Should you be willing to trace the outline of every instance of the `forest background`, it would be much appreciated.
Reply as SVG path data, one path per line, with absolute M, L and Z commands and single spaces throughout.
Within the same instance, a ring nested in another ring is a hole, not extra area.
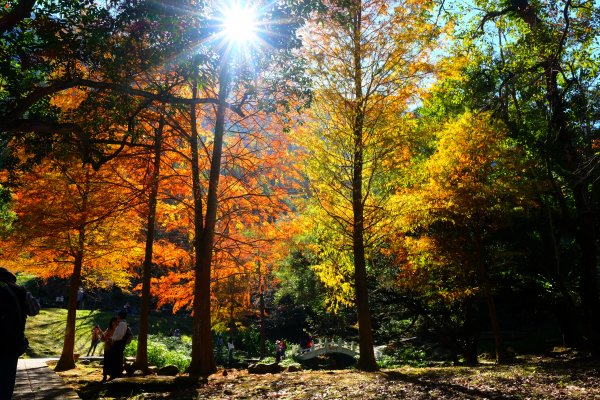
M 193 314 L 190 376 L 214 373 L 213 332 L 258 331 L 263 356 L 267 338 L 280 335 L 278 315 L 296 315 L 295 327 L 284 334 L 296 340 L 305 329 L 315 334 L 359 339 L 361 370 L 378 369 L 372 346 L 384 343 L 401 353 L 403 338 L 416 337 L 415 345 L 430 357 L 476 364 L 482 338 L 491 337 L 495 361 L 504 362 L 516 351 L 543 350 L 556 344 L 576 347 L 600 355 L 600 307 L 598 261 L 599 6 L 593 1 L 552 1 L 460 2 L 359 0 L 255 2 L 246 6 L 258 19 L 240 38 L 225 29 L 217 2 L 175 1 L 6 1 L 0 14 L 0 91 L 2 263 L 10 269 L 49 279 L 69 279 L 68 312 L 63 351 L 56 370 L 73 369 L 77 291 L 83 287 L 87 293 L 118 288 L 139 295 L 140 318 L 136 365 L 146 370 L 150 308 L 168 305 L 176 312 Z M 507 349 L 507 336 L 519 338 L 524 347 Z

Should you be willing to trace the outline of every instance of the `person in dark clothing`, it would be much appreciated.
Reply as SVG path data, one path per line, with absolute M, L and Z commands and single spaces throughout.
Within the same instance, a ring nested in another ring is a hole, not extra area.
M 77 309 L 84 309 L 84 305 L 85 293 L 83 288 L 79 288 L 79 289 L 77 293 Z
M 285 359 L 286 356 L 287 344 L 284 338 L 283 337 L 280 341 L 281 351 L 281 358 L 284 359 Z
M 280 340 L 276 340 L 275 345 L 275 359 L 276 363 L 279 363 L 281 359 L 281 355 L 282 349 Z
M 16 276 L 6 269 L 0 266 L 0 382 L 0 400 L 11 400 L 14 389 L 18 360 L 19 356 L 23 354 L 29 344 L 24 334 L 27 315 L 32 316 L 39 314 L 40 305 L 25 288 L 16 284 Z
M 104 347 L 103 373 L 102 383 L 107 380 L 108 376 L 112 374 L 113 362 L 114 359 L 113 354 L 111 351 L 112 345 L 112 336 L 118 324 L 117 317 L 113 317 L 109 322 L 107 329 L 103 332 L 102 336 L 102 340 L 105 342 Z
M 121 377 L 123 374 L 124 365 L 123 361 L 124 355 L 123 355 L 127 342 L 127 337 L 128 325 L 126 321 L 127 313 L 122 309 L 117 315 L 117 323 L 110 339 L 110 349 L 107 356 L 105 356 L 106 374 L 110 376 L 109 380 Z

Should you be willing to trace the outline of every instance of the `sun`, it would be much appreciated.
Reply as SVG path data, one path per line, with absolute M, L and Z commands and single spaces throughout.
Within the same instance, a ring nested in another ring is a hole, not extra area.
M 257 19 L 256 10 L 249 6 L 236 3 L 224 8 L 222 12 L 223 16 L 223 21 L 222 23 L 225 37 L 232 43 L 241 44 L 254 41 L 256 40 L 257 26 Z

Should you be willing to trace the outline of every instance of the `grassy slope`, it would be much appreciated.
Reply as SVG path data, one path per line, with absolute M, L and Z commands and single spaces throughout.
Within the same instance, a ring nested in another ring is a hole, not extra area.
M 29 340 L 30 346 L 26 356 L 33 357 L 53 357 L 61 354 L 68 310 L 56 308 L 41 309 L 40 314 L 34 317 L 29 317 L 27 321 L 26 334 Z M 76 334 L 75 353 L 86 354 L 90 344 L 92 327 L 97 323 L 104 330 L 114 313 L 105 311 L 91 310 L 78 310 L 76 324 Z M 184 333 L 191 333 L 191 318 L 179 316 L 151 315 L 149 323 L 151 334 L 161 333 L 166 334 L 169 330 L 177 328 Z M 137 332 L 138 320 L 136 316 L 127 318 L 135 335 Z M 95 353 L 98 354 L 101 344 Z
M 67 310 L 54 308 L 50 308 L 41 310 L 40 314 L 34 317 L 29 317 L 27 321 L 26 332 L 30 345 L 27 355 L 31 357 L 47 357 L 60 355 L 62 348 L 65 331 L 67 314 Z M 90 341 L 90 335 L 91 329 L 96 321 L 100 323 L 110 317 L 101 312 L 86 310 L 79 310 L 77 315 L 76 326 L 76 334 L 75 353 L 86 354 Z

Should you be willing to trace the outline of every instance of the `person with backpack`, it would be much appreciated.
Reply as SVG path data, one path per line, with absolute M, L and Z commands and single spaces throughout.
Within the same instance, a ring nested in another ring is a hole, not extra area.
M 25 288 L 16 284 L 16 276 L 5 268 L 0 267 L 0 328 L 0 374 L 0 400 L 10 400 L 13 394 L 19 356 L 25 352 L 29 344 L 24 333 L 27 316 L 34 316 L 38 314 L 40 309 L 39 304 Z
M 113 333 L 111 338 L 111 342 L 109 354 L 107 361 L 108 365 L 106 369 L 107 373 L 110 377 L 110 380 L 123 376 L 124 362 L 124 356 L 123 354 L 126 346 L 132 339 L 132 332 L 126 321 L 127 313 L 122 309 L 117 315 L 118 324 Z

